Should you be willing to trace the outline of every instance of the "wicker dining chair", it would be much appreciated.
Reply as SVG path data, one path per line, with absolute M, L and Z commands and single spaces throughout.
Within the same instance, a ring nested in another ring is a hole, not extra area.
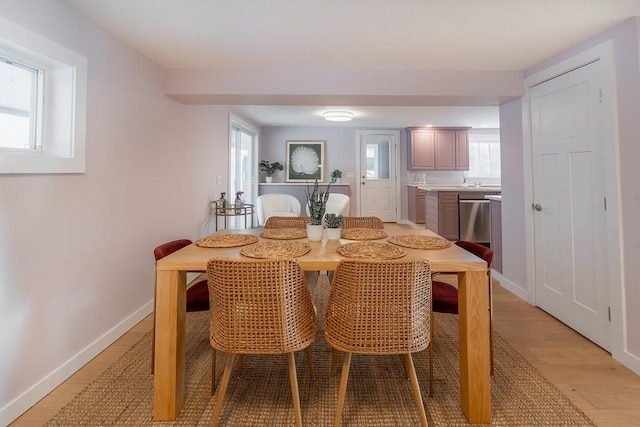
M 254 259 L 250 260 L 217 258 L 208 261 L 207 270 L 211 309 L 210 341 L 213 352 L 220 351 L 228 354 L 215 405 L 211 425 L 217 425 L 236 355 L 251 354 L 287 354 L 291 389 L 294 407 L 296 426 L 302 426 L 302 421 L 294 352 L 305 349 L 311 377 L 314 377 L 310 345 L 314 342 L 316 331 L 316 314 L 301 266 L 297 261 L 290 259 Z
M 384 225 L 381 219 L 378 217 L 371 216 L 367 217 L 361 217 L 347 216 L 343 218 L 342 228 L 362 228 L 379 229 L 383 229 Z
M 429 262 L 424 260 L 406 258 L 399 260 L 341 260 L 332 281 L 325 314 L 325 338 L 334 350 L 331 372 L 334 368 L 336 351 L 345 352 L 343 361 L 334 426 L 340 426 L 352 353 L 376 355 L 401 355 L 406 373 L 410 380 L 422 426 L 427 426 L 426 414 L 411 354 L 426 349 L 430 343 L 431 276 Z
M 264 226 L 265 229 L 284 228 L 300 228 L 305 229 L 307 224 L 311 222 L 309 217 L 295 217 L 277 216 L 273 216 L 266 219 Z
M 492 375 L 494 371 L 494 354 L 493 341 L 492 318 L 492 289 L 491 266 L 494 253 L 491 249 L 478 243 L 460 240 L 454 243 L 455 244 L 487 262 L 488 268 L 487 272 L 488 280 L 488 302 L 489 324 L 490 348 L 490 371 Z M 454 286 L 448 283 L 434 279 L 432 282 L 433 295 L 432 302 L 432 311 L 442 313 L 458 314 L 458 289 Z M 446 273 L 437 273 L 433 275 L 434 278 L 441 274 L 448 274 Z M 435 323 L 432 327 L 432 332 L 435 328 Z
M 204 311 L 209 310 L 209 296 L 207 280 L 201 280 L 199 276 L 193 284 L 188 287 L 186 294 L 186 312 Z M 180 239 L 171 241 L 158 246 L 154 249 L 154 256 L 157 261 L 191 244 L 193 241 L 186 239 Z M 152 340 L 152 352 L 151 373 L 154 373 L 155 363 L 155 316 L 154 321 Z M 154 302 L 155 300 L 155 292 L 154 294 Z

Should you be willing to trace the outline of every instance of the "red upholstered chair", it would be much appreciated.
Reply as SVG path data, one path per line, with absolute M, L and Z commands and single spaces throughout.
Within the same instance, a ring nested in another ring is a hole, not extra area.
M 187 289 L 186 300 L 186 311 L 189 312 L 209 310 L 209 297 L 207 280 L 205 279 L 196 282 Z M 193 241 L 186 239 L 179 239 L 162 244 L 154 249 L 155 260 L 157 261 L 191 244 Z M 152 341 L 152 374 L 154 371 L 155 348 L 155 322 Z
M 436 280 L 432 280 L 432 312 L 458 314 L 458 289 L 451 284 Z M 487 262 L 488 268 L 487 272 L 488 280 L 489 304 L 488 310 L 489 314 L 490 338 L 490 349 L 491 373 L 493 373 L 493 348 L 492 325 L 492 295 L 491 272 L 491 265 L 494 253 L 491 249 L 483 245 L 472 242 L 459 240 L 455 244 Z M 434 326 L 432 321 L 432 330 L 433 332 Z

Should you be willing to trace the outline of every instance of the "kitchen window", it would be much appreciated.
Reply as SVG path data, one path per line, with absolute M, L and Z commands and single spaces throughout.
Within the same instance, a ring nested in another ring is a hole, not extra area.
M 469 148 L 469 170 L 465 175 L 469 178 L 501 178 L 500 147 L 499 135 L 470 135 Z
M 85 150 L 87 58 L 0 16 L 0 174 L 41 173 L 85 173 Z

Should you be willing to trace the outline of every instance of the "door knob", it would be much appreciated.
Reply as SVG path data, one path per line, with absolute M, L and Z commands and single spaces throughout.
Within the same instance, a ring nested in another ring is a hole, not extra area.
M 542 211 L 542 206 L 540 204 L 536 203 L 537 204 L 532 204 L 532 209 L 533 209 L 539 212 Z

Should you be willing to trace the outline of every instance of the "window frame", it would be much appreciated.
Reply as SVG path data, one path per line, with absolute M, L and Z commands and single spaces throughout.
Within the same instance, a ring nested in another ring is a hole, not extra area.
M 0 174 L 67 173 L 85 173 L 87 82 L 88 58 L 7 19 L 0 17 L 0 56 L 31 67 L 42 70 L 39 83 L 43 99 L 42 110 L 37 119 L 36 150 L 4 148 L 0 148 Z

